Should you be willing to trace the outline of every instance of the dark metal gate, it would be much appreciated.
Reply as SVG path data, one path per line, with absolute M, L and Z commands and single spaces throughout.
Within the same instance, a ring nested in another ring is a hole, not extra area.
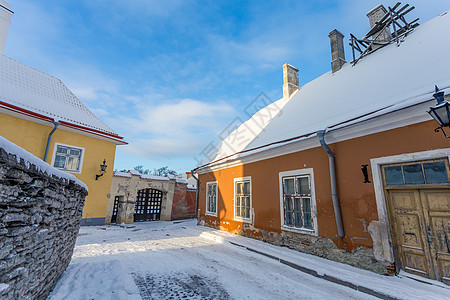
M 111 223 L 116 223 L 117 216 L 118 210 L 118 208 L 120 196 L 116 196 L 114 200 L 113 210 L 111 219 Z
M 151 221 L 155 221 L 160 220 L 161 208 L 162 196 L 162 192 L 158 190 L 152 189 L 146 189 L 142 190 L 139 190 L 137 196 L 134 214 L 134 222 Z

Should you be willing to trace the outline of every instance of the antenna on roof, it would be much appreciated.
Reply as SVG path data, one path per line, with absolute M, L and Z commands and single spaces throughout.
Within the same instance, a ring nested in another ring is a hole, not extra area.
M 415 8 L 414 6 L 409 7 L 409 3 L 399 8 L 402 3 L 398 2 L 392 7 L 388 7 L 387 11 L 382 5 L 380 5 L 368 13 L 369 18 L 374 17 L 380 13 L 384 13 L 380 19 L 372 23 L 370 31 L 361 39 L 356 38 L 353 34 L 350 34 L 350 46 L 352 47 L 353 61 L 351 62 L 353 66 L 362 58 L 378 49 L 395 41 L 398 47 L 404 39 L 415 27 L 420 25 L 416 22 L 420 19 L 418 18 L 410 22 L 406 21 L 405 16 Z M 394 32 L 391 35 L 391 26 Z M 359 56 L 357 57 L 357 52 L 359 52 Z

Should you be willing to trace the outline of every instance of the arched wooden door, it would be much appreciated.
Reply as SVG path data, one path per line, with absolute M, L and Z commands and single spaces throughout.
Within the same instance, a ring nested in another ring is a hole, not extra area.
M 158 190 L 154 189 L 144 189 L 138 191 L 137 196 L 135 207 L 134 216 L 134 222 L 155 221 L 160 220 L 161 209 L 162 197 L 162 192 Z

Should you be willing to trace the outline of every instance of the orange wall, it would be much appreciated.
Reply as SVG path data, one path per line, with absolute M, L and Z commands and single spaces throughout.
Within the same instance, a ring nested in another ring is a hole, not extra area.
M 360 165 L 369 164 L 369 178 L 372 182 L 370 166 L 370 159 L 380 157 L 450 147 L 450 141 L 444 138 L 441 133 L 434 133 L 436 123 L 432 121 L 422 123 L 333 144 L 329 145 L 335 155 L 337 184 L 344 229 L 346 235 L 344 239 L 338 238 L 331 196 L 328 156 L 324 150 L 320 147 L 257 162 L 200 175 L 201 188 L 199 198 L 199 207 L 202 217 L 211 225 L 236 233 L 242 232 L 242 223 L 233 221 L 234 177 L 252 176 L 252 206 L 255 212 L 254 221 L 255 228 L 277 232 L 281 231 L 279 184 L 279 172 L 308 168 L 314 168 L 314 175 L 319 236 L 330 238 L 340 247 L 351 251 L 358 246 L 372 247 L 372 241 L 366 227 L 373 220 L 378 220 L 373 183 L 363 183 L 364 179 Z M 205 186 L 207 181 L 218 181 L 218 218 L 205 216 L 206 196 Z M 253 232 L 256 238 L 260 233 Z M 253 234 L 247 230 L 246 234 Z

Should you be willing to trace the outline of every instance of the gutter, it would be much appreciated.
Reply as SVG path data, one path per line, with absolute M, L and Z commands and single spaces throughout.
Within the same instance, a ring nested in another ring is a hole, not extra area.
M 45 152 L 44 156 L 43 161 L 46 162 L 48 154 L 48 152 L 51 140 L 53 134 L 56 130 L 58 126 L 60 123 L 57 121 L 55 121 L 54 123 L 53 121 L 54 127 L 50 133 L 49 133 L 46 146 Z
M 330 178 L 332 198 L 335 215 L 336 223 L 339 237 L 344 237 L 344 232 L 343 228 L 340 208 L 339 201 L 337 193 L 336 174 L 335 169 L 335 161 L 333 153 L 324 140 L 325 130 L 320 130 L 316 132 L 320 142 L 320 143 L 324 150 L 327 152 L 329 159 Z
M 194 174 L 194 170 L 191 170 L 191 174 L 193 178 L 197 181 L 196 196 L 196 209 L 197 219 L 198 217 L 198 212 L 199 200 L 199 196 L 200 182 L 198 178 Z

